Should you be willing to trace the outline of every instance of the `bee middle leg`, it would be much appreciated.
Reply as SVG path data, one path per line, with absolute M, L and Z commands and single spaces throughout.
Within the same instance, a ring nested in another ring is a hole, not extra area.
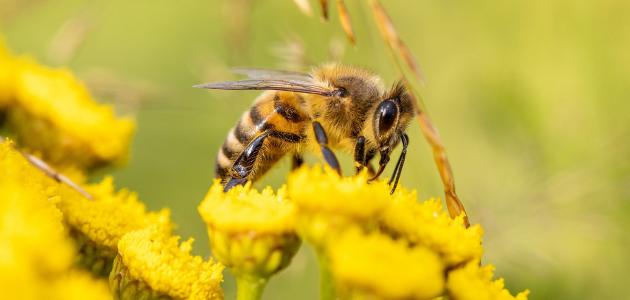
M 337 171 L 337 173 L 341 174 L 341 169 L 338 161 L 335 155 L 332 151 L 328 146 L 328 139 L 326 134 L 322 126 L 319 122 L 315 121 L 313 123 L 313 128 L 315 135 L 317 141 L 320 146 L 324 159 L 328 165 L 332 168 Z

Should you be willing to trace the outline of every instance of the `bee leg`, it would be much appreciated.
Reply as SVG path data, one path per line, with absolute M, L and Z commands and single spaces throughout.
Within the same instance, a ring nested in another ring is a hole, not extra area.
M 247 178 L 236 178 L 232 177 L 225 185 L 224 188 L 224 192 L 226 192 L 238 185 L 244 185 L 248 182 Z
M 313 124 L 313 128 L 315 135 L 317 141 L 320 146 L 323 156 L 326 162 L 329 166 L 335 170 L 341 175 L 341 169 L 338 161 L 335 155 L 332 151 L 328 146 L 328 141 L 327 136 L 322 126 L 319 122 L 316 121 L 311 124 Z
M 361 136 L 360 135 L 357 139 L 355 146 L 354 157 L 354 161 L 355 165 L 356 173 L 358 173 L 366 166 L 365 145 L 365 137 Z
M 297 169 L 303 165 L 304 161 L 303 157 L 299 153 L 295 153 L 292 157 L 292 161 L 291 170 L 293 170 Z
M 247 178 L 253 169 L 257 157 L 264 143 L 265 139 L 269 136 L 269 132 L 263 132 L 251 141 L 235 161 L 230 171 L 231 179 L 225 184 L 224 191 L 226 192 L 230 189 L 239 184 L 244 185 L 248 180 Z
M 370 177 L 375 175 L 374 174 L 376 173 L 376 169 L 374 167 L 372 163 L 373 158 L 376 156 L 376 151 L 368 151 L 366 155 L 366 165 L 368 169 L 368 173 Z

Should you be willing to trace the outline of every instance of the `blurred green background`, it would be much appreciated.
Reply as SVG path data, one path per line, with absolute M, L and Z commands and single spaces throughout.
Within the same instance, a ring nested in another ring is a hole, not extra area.
M 441 134 L 454 169 L 458 191 L 474 223 L 481 223 L 485 229 L 485 263 L 493 263 L 512 291 L 532 289 L 531 299 L 627 299 L 630 199 L 630 2 L 609 0 L 423 1 L 383 1 L 400 33 L 420 61 L 428 80 L 422 91 L 429 112 Z M 137 114 L 138 129 L 128 166 L 112 171 L 118 184 L 135 190 L 151 209 L 170 207 L 180 235 L 196 237 L 195 253 L 208 256 L 209 249 L 203 224 L 195 209 L 212 181 L 214 157 L 227 132 L 256 96 L 255 92 L 211 92 L 190 88 L 195 83 L 233 78 L 227 69 L 232 66 L 285 67 L 322 63 L 334 59 L 368 68 L 380 74 L 390 85 L 398 74 L 373 22 L 365 1 L 347 1 L 358 40 L 356 48 L 346 44 L 333 7 L 332 22 L 324 23 L 317 17 L 304 17 L 290 0 L 260 1 L 158 1 L 0 0 L 1 32 L 14 52 L 33 55 L 46 64 L 67 66 L 88 84 L 99 100 L 114 102 L 121 114 Z M 270 280 L 264 299 L 318 299 L 318 278 L 314 254 L 304 246 L 289 268 Z M 411 152 L 401 183 L 418 189 L 422 198 L 442 195 L 441 185 L 428 148 L 415 123 L 410 127 Z M 285 179 L 289 165 L 286 161 L 257 184 L 279 186 Z M 234 298 L 234 282 L 228 274 L 225 284 L 227 299 Z M 349 155 L 341 155 L 348 167 Z

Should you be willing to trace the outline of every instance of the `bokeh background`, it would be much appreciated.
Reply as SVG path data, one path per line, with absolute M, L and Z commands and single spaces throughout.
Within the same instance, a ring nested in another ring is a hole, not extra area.
M 630 244 L 630 92 L 630 2 L 615 0 L 418 1 L 394 0 L 384 2 L 402 37 L 418 57 L 428 81 L 421 92 L 427 108 L 441 134 L 454 169 L 458 191 L 474 223 L 481 223 L 485 229 L 485 263 L 493 263 L 512 291 L 532 289 L 531 299 L 626 299 Z M 101 101 L 114 103 L 121 114 L 135 114 L 139 123 L 129 163 L 121 169 L 102 171 L 114 174 L 118 185 L 134 189 L 151 209 L 170 207 L 180 235 L 196 237 L 195 253 L 209 256 L 206 232 L 196 209 L 212 181 L 214 157 L 227 132 L 258 93 L 252 92 L 211 92 L 190 88 L 194 84 L 215 80 L 233 79 L 228 67 L 241 66 L 296 68 L 336 60 L 369 68 L 391 83 L 399 76 L 373 22 L 366 1 L 347 1 L 358 40 L 356 48 L 346 42 L 333 9 L 332 20 L 324 24 L 319 17 L 304 17 L 290 0 L 172 1 L 0 0 L 0 31 L 14 52 L 32 55 L 46 64 L 71 68 Z M 271 280 L 264 299 L 318 299 L 318 277 L 314 254 L 304 246 L 290 267 Z M 414 122 L 409 131 L 411 137 L 410 156 L 402 177 L 403 185 L 418 189 L 422 198 L 441 196 L 441 185 L 428 147 Z M 279 186 L 285 179 L 290 163 L 284 162 L 257 184 Z M 227 299 L 234 298 L 234 282 L 228 274 L 225 284 Z M 349 174 L 350 155 L 341 155 Z

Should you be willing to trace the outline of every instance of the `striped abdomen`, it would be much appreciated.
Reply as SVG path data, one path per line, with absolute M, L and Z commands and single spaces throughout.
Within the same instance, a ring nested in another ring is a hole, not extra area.
M 227 137 L 218 153 L 215 172 L 215 176 L 225 182 L 230 178 L 231 174 L 230 170 L 239 157 L 256 138 L 263 134 L 267 135 L 263 142 L 262 146 L 251 161 L 251 172 L 248 172 L 246 178 L 254 182 L 267 171 L 281 158 L 286 154 L 297 151 L 299 144 L 303 142 L 305 125 L 309 119 L 303 108 L 303 101 L 300 94 L 285 92 L 267 91 L 257 98 L 251 108 L 242 115 L 235 127 L 230 130 Z M 239 164 L 244 163 L 240 159 Z

